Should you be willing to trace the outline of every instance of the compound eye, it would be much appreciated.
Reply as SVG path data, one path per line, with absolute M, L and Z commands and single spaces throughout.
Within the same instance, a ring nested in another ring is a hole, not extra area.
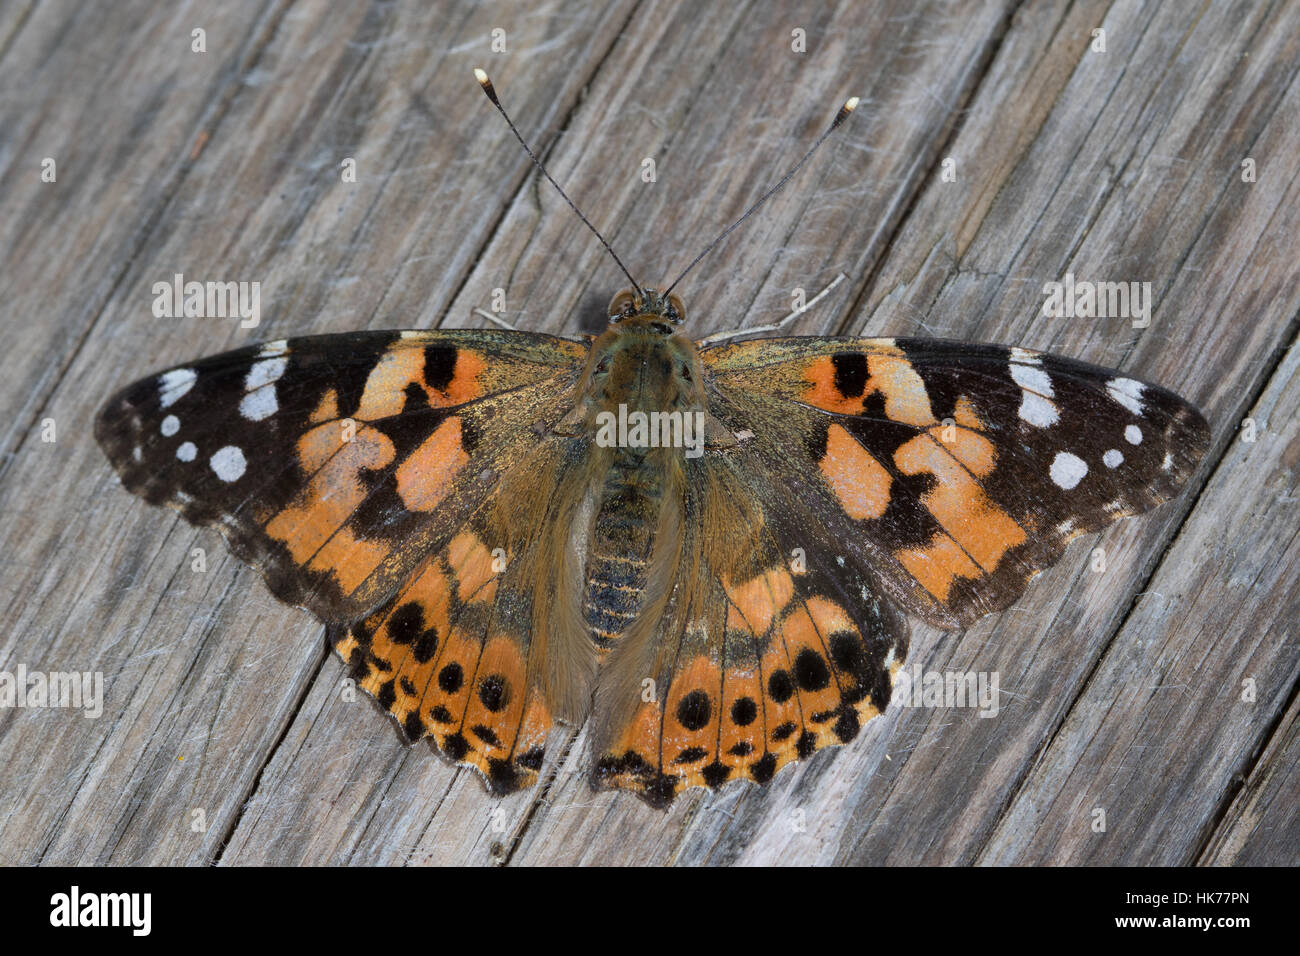
M 636 294 L 630 290 L 622 290 L 613 297 L 606 313 L 613 322 L 636 314 L 637 308 Z
M 678 323 L 684 322 L 686 317 L 685 309 L 681 299 L 674 294 L 669 294 L 667 298 L 668 302 L 668 307 L 667 318 L 671 321 Z

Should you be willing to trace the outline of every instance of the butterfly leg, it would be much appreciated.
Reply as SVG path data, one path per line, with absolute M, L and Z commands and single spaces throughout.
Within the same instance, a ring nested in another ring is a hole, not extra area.
M 768 325 L 730 330 L 712 334 L 698 341 L 697 346 L 702 348 L 725 340 L 743 335 L 777 332 L 794 319 L 806 312 L 827 295 L 847 277 L 844 273 L 840 273 L 832 282 L 801 308 L 793 311 L 777 322 Z

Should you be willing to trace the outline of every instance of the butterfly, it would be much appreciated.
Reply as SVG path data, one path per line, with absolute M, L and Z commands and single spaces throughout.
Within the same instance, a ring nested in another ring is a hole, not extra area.
M 499 329 L 441 329 L 306 336 L 254 345 L 154 374 L 119 391 L 98 413 L 94 434 L 127 489 L 151 503 L 176 507 L 191 524 L 215 527 L 279 598 L 315 613 L 352 678 L 390 714 L 408 743 L 428 737 L 449 760 L 476 769 L 498 795 L 536 783 L 558 724 L 588 724 L 592 786 L 625 789 L 662 808 L 686 789 L 743 780 L 765 785 L 785 765 L 856 738 L 864 723 L 885 710 L 909 647 L 905 614 L 942 628 L 959 628 L 1012 604 L 1072 539 L 1170 500 L 1188 482 L 1210 442 L 1206 419 L 1173 392 L 1112 370 L 1029 349 L 927 339 L 789 336 L 696 342 L 681 331 L 686 311 L 678 296 L 636 284 L 614 297 L 603 333 L 571 338 Z

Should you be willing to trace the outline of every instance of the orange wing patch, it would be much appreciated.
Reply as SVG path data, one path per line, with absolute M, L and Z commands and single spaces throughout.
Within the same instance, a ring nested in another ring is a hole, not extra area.
M 980 417 L 973 404 L 967 396 L 961 395 L 955 404 L 954 415 L 954 420 L 957 425 L 966 428 L 981 431 L 987 428 L 986 423 Z
M 397 490 L 404 504 L 413 511 L 433 511 L 449 491 L 454 477 L 469 461 L 462 444 L 461 423 L 459 417 L 450 417 L 441 423 L 435 430 L 396 470 Z
M 337 420 L 339 416 L 337 389 L 329 388 L 323 394 L 316 408 L 309 417 L 309 422 L 316 424 L 323 422 Z
M 791 572 L 779 566 L 770 569 L 739 585 L 733 584 L 724 579 L 724 587 L 729 604 L 727 624 L 728 628 L 737 628 L 754 635 L 766 634 L 777 614 L 787 605 L 794 593 L 794 583 Z
M 858 520 L 878 518 L 884 514 L 889 504 L 892 480 L 885 468 L 840 425 L 834 423 L 828 427 L 826 450 L 819 464 L 822 475 L 849 517 Z
M 381 469 L 392 462 L 395 451 L 390 439 L 373 429 L 362 429 L 349 441 L 345 441 L 337 422 L 311 428 L 298 442 L 298 455 L 304 471 L 312 476 L 306 488 L 293 503 L 273 516 L 265 526 L 266 534 L 284 544 L 295 562 L 311 570 L 331 573 L 345 595 L 353 593 L 387 555 L 391 546 L 357 539 L 346 526 L 354 511 L 365 499 L 367 492 L 361 479 L 362 471 Z
M 993 464 L 992 444 L 972 430 L 958 429 L 959 439 L 945 446 L 928 431 L 901 445 L 895 454 L 895 462 L 901 472 L 910 476 L 928 471 L 938 482 L 933 490 L 922 497 L 922 502 L 943 529 L 926 548 L 895 552 L 895 556 L 928 592 L 945 602 L 956 577 L 974 578 L 994 571 L 1007 552 L 1028 540 L 1025 529 L 988 497 L 974 477 L 988 473 Z
M 922 548 L 906 549 L 895 552 L 894 556 L 920 585 L 940 602 L 946 601 L 957 578 L 976 579 L 984 573 L 950 536 L 941 534 L 935 536 L 928 545 Z
M 922 379 L 900 348 L 880 345 L 868 353 L 842 353 L 817 357 L 807 362 L 802 375 L 807 387 L 796 398 L 809 405 L 839 414 L 862 415 L 867 398 L 878 393 L 883 396 L 886 415 L 893 421 L 923 427 L 936 424 L 929 397 Z
M 494 557 L 477 535 L 470 531 L 463 531 L 452 540 L 447 549 L 447 560 L 456 573 L 459 600 L 463 602 L 476 601 L 490 603 L 495 599 L 497 575 L 505 566 L 498 567 Z
M 479 379 L 486 367 L 485 359 L 476 351 L 468 349 L 442 349 L 430 356 L 429 350 L 403 347 L 400 343 L 382 356 L 368 376 L 356 416 L 368 421 L 399 415 L 404 409 L 408 386 L 415 385 L 423 391 L 430 408 L 455 406 L 481 397 L 486 393 Z

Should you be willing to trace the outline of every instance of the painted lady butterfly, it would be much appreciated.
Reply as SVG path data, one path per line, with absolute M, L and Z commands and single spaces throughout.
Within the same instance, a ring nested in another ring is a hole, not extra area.
M 305 607 L 327 623 L 329 642 L 411 742 L 430 735 L 445 756 L 479 770 L 497 794 L 534 784 L 553 725 L 590 720 L 593 785 L 628 788 L 659 807 L 685 788 L 745 779 L 765 784 L 786 763 L 855 738 L 863 722 L 884 710 L 909 643 L 901 610 L 942 628 L 960 627 L 1010 605 L 1071 540 L 1176 496 L 1208 448 L 1208 425 L 1196 410 L 1170 391 L 1103 368 L 1025 349 L 921 339 L 783 337 L 698 345 L 677 330 L 685 315 L 677 297 L 638 287 L 614 298 L 607 331 L 578 339 L 496 330 L 368 332 L 298 338 L 244 348 L 149 377 L 113 396 L 98 416 L 95 435 L 129 490 L 152 503 L 169 503 L 194 525 L 214 525 L 282 600 Z M 614 413 L 660 413 L 656 428 L 614 431 Z

